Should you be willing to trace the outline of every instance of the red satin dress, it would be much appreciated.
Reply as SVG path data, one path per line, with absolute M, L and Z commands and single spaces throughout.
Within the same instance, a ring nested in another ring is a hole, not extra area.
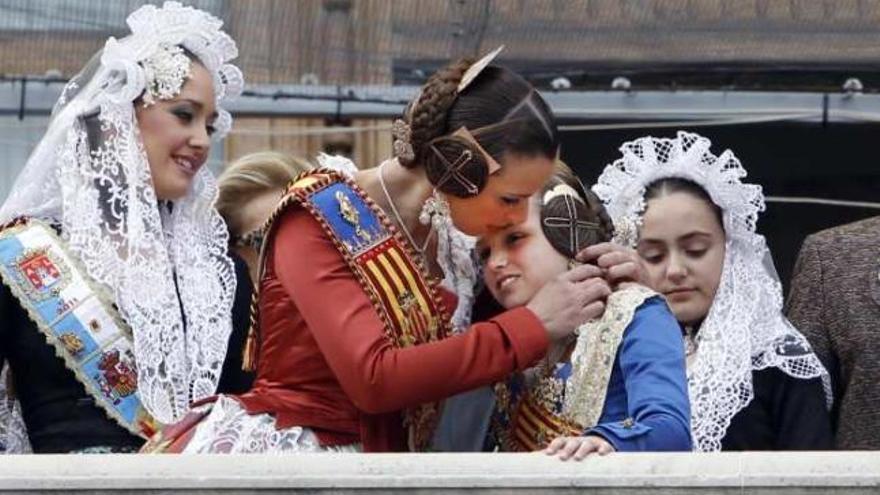
M 529 309 L 517 308 L 444 339 L 403 347 L 396 346 L 369 296 L 327 232 L 309 211 L 297 204 L 288 206 L 273 223 L 259 294 L 259 344 L 256 379 L 250 392 L 235 397 L 249 414 L 267 413 L 274 416 L 277 430 L 297 426 L 312 429 L 322 447 L 360 444 L 365 452 L 407 451 L 409 444 L 404 412 L 422 404 L 435 403 L 460 392 L 502 381 L 512 373 L 534 366 L 545 354 L 549 343 L 543 325 Z M 180 452 L 186 447 L 206 413 L 193 411 L 177 424 L 167 427 L 145 447 L 145 452 Z M 446 291 L 441 299 L 450 315 L 456 304 L 456 297 Z
M 406 451 L 406 436 L 401 410 L 422 403 L 438 401 L 463 391 L 503 380 L 512 372 L 532 367 L 545 353 L 549 342 L 542 324 L 530 310 L 521 307 L 504 313 L 487 322 L 473 324 L 467 331 L 440 341 L 404 348 L 395 348 L 386 335 L 386 330 L 366 293 L 317 221 L 302 208 L 292 208 L 279 217 L 260 287 L 260 346 L 257 377 L 252 390 L 238 398 L 248 412 L 274 414 L 278 428 L 301 426 L 313 429 L 323 446 L 362 443 L 365 452 Z M 455 295 L 444 293 L 447 308 L 455 309 Z

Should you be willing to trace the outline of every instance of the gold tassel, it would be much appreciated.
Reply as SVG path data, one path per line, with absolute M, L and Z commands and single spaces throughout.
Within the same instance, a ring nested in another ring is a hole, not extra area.
M 259 349 L 259 335 L 257 330 L 258 314 L 258 291 L 254 289 L 250 310 L 250 323 L 247 336 L 243 350 L 242 359 L 242 370 L 246 372 L 256 372 L 257 364 Z
M 248 331 L 248 335 L 244 346 L 242 358 L 242 370 L 246 372 L 256 372 L 257 348 L 257 334 L 252 324 Z

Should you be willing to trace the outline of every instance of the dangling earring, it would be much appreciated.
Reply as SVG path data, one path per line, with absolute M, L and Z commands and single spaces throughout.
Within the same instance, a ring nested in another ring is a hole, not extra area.
M 436 228 L 439 222 L 448 220 L 450 215 L 449 210 L 449 205 L 447 201 L 440 192 L 435 189 L 429 199 L 428 197 L 425 201 L 419 215 L 419 220 L 422 225 L 432 225 Z
M 462 233 L 455 228 L 451 219 L 449 204 L 444 195 L 435 189 L 432 194 L 425 202 L 419 214 L 419 221 L 424 225 L 430 225 L 437 236 L 437 250 L 436 261 L 443 273 L 442 285 L 458 296 L 458 304 L 452 316 L 452 326 L 457 331 L 462 331 L 470 325 L 472 307 L 474 300 L 474 290 L 477 280 L 477 268 L 472 257 L 475 239 Z

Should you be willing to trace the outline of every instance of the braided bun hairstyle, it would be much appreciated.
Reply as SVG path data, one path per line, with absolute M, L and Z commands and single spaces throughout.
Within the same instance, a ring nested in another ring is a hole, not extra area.
M 408 168 L 424 166 L 429 180 L 442 192 L 460 197 L 476 196 L 484 187 L 489 177 L 489 165 L 480 147 L 497 162 L 503 164 L 504 153 L 515 153 L 552 159 L 556 156 L 558 141 L 555 121 L 549 107 L 526 80 L 508 69 L 489 65 L 459 94 L 458 87 L 464 74 L 473 63 L 473 59 L 461 59 L 439 70 L 428 79 L 417 99 L 411 102 L 404 118 L 410 126 L 410 142 L 413 152 L 411 160 L 400 159 L 401 164 Z M 479 145 L 475 146 L 465 138 L 450 135 L 463 127 L 469 130 Z M 450 170 L 453 166 L 460 180 L 448 180 Z
M 591 191 L 584 187 L 582 183 L 566 164 L 557 160 L 554 174 L 543 189 L 540 200 L 541 214 L 541 229 L 552 246 L 565 257 L 573 259 L 579 251 L 591 245 L 612 240 L 614 233 L 613 224 L 600 199 Z

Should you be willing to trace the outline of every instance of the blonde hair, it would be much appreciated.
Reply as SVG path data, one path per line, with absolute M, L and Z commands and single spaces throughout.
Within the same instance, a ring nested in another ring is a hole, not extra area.
M 280 199 L 281 190 L 301 173 L 311 170 L 315 167 L 306 160 L 285 153 L 270 151 L 263 151 L 245 155 L 229 164 L 220 175 L 218 179 L 219 192 L 216 207 L 228 225 L 231 235 L 240 235 L 241 222 L 236 213 L 240 207 L 255 197 L 268 191 L 278 190 Z

